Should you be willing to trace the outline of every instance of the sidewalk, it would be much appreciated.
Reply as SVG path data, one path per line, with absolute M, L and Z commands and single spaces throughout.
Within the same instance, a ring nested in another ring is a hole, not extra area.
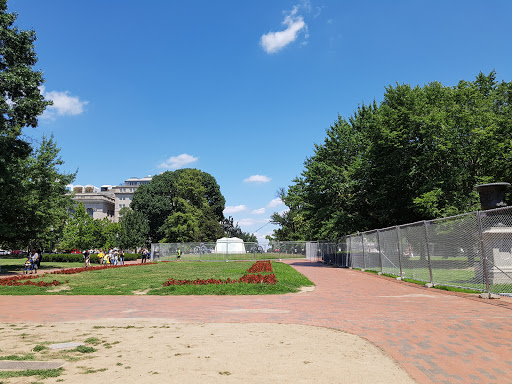
M 316 283 L 315 291 L 295 294 L 263 296 L 41 296 L 23 297 L 24 306 L 19 306 L 20 297 L 0 296 L 0 322 L 54 322 L 109 318 L 163 318 L 178 322 L 286 323 L 327 327 L 341 330 L 364 337 L 390 354 L 420 383 L 512 383 L 512 303 L 511 299 L 487 300 L 477 299 L 467 295 L 450 294 L 433 289 L 427 289 L 357 271 L 323 266 L 322 264 L 304 261 L 287 262 Z

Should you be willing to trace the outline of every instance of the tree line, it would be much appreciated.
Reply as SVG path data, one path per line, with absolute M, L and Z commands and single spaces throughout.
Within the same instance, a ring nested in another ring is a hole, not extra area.
M 402 84 L 387 87 L 382 102 L 360 106 L 348 120 L 340 116 L 327 131 L 324 143 L 314 146 L 314 154 L 305 160 L 302 174 L 294 179 L 289 187 L 280 189 L 278 194 L 289 209 L 285 212 L 272 214 L 272 222 L 279 225 L 273 236 L 279 240 L 302 240 L 337 239 L 346 234 L 468 212 L 479 208 L 478 194 L 472 189 L 478 184 L 502 181 L 512 182 L 512 82 L 497 81 L 494 70 L 487 75 L 480 72 L 474 81 L 461 81 L 451 88 L 434 81 L 422 87 Z

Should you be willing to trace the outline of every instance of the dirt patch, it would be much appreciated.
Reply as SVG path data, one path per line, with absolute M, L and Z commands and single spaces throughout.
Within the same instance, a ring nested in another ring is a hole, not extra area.
M 148 289 L 135 291 L 132 291 L 133 294 L 138 295 L 145 295 L 150 291 L 149 287 Z
M 70 287 L 66 285 L 59 285 L 61 286 L 57 286 L 51 289 L 47 290 L 47 292 L 57 292 L 71 290 L 71 287 Z
M 64 382 L 69 384 L 91 382 L 125 383 L 130 382 L 144 383 L 167 382 L 171 377 L 173 382 L 244 383 L 278 382 L 301 383 L 337 383 L 341 382 L 360 383 L 415 383 L 408 375 L 389 355 L 362 338 L 339 331 L 318 327 L 278 324 L 192 324 L 174 323 L 166 319 L 134 319 L 104 319 L 96 321 L 35 324 L 0 324 L 7 332 L 0 333 L 1 356 L 8 355 L 34 353 L 35 359 L 46 361 L 65 360 L 64 372 L 58 378 L 45 378 L 44 383 Z M 46 345 L 62 342 L 78 342 L 94 348 L 92 352 L 42 350 L 33 353 L 36 338 L 38 344 Z M 31 382 L 35 380 L 24 378 L 9 378 L 5 382 L 10 384 Z

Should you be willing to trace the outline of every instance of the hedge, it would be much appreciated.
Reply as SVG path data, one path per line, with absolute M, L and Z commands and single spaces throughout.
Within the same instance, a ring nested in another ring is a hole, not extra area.
M 41 257 L 41 262 L 84 262 L 84 258 L 83 254 L 43 254 L 42 259 Z M 125 253 L 124 257 L 125 261 L 130 261 L 137 260 L 140 256 L 139 254 Z M 91 254 L 90 257 L 91 264 L 99 264 L 98 254 Z

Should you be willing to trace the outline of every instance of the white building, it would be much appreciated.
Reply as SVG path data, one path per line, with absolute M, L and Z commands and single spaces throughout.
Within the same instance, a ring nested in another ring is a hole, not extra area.
M 140 185 L 147 184 L 151 181 L 152 178 L 150 174 L 149 176 L 141 178 L 137 178 L 133 177 L 126 180 L 123 185 L 116 186 L 112 187 L 112 191 L 115 197 L 115 201 L 114 222 L 119 222 L 119 211 L 125 207 L 129 207 L 132 200 L 135 192 Z
M 148 177 L 138 178 L 133 177 L 126 180 L 123 185 L 114 186 L 110 185 L 103 185 L 99 188 L 91 185 L 84 186 L 80 185 L 69 185 L 67 189 L 74 193 L 73 198 L 76 202 L 82 202 L 88 214 L 95 219 L 103 219 L 105 217 L 114 222 L 119 222 L 119 211 L 124 207 L 129 207 L 136 189 L 141 185 L 149 183 L 152 178 L 150 174 Z
M 98 188 L 93 186 L 88 186 L 84 187 L 80 185 L 75 185 L 70 188 L 73 193 L 74 191 L 73 200 L 77 202 L 81 202 L 90 216 L 95 219 L 102 219 L 107 218 L 112 221 L 114 220 L 115 202 L 114 195 L 110 192 L 106 191 L 102 191 Z

